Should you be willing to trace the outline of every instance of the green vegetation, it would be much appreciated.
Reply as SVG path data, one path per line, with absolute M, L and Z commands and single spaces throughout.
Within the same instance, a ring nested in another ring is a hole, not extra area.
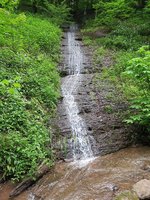
M 0 79 L 0 96 L 1 94 L 0 109 L 1 115 L 0 120 L 1 124 L 0 135 L 1 144 L 0 145 L 0 170 L 1 178 L 4 179 L 10 178 L 16 181 L 28 176 L 33 176 L 41 163 L 46 163 L 52 166 L 54 159 L 53 150 L 51 147 L 51 132 L 48 123 L 49 119 L 55 114 L 55 110 L 58 98 L 60 97 L 60 77 L 56 67 L 59 59 L 61 36 L 62 34 L 59 26 L 66 21 L 70 10 L 64 2 L 54 2 L 35 0 L 31 0 L 25 1 L 21 0 L 0 0 L 0 64 L 1 70 Z
M 65 2 L 66 1 L 58 1 L 60 2 L 55 1 L 53 2 L 45 0 L 44 1 L 42 0 L 21 0 L 19 4 L 18 3 L 19 8 L 23 11 L 27 9 L 33 12 L 34 13 L 39 13 L 43 14 L 44 13 L 49 19 L 50 17 L 51 22 L 58 24 L 56 25 L 60 25 L 65 21 L 66 23 L 68 19 L 69 22 L 70 16 L 70 9 Z
M 126 77 L 128 80 L 128 82 L 130 82 L 133 88 L 134 87 L 136 89 L 136 93 L 131 100 L 131 108 L 135 110 L 135 113 L 132 114 L 128 120 L 125 120 L 129 123 L 138 123 L 144 126 L 148 126 L 147 127 L 150 132 L 150 123 L 149 125 L 150 117 L 150 50 L 148 46 L 143 46 L 137 52 L 137 56 L 129 61 L 126 66 L 125 72 L 122 73 L 122 75 L 125 80 L 125 82 L 127 82 Z M 124 77 L 125 74 L 125 79 Z
M 102 67 L 102 74 L 99 75 L 97 79 L 97 85 L 101 77 L 109 79 L 120 91 L 121 95 L 123 92 L 123 98 L 127 100 L 129 105 L 129 114 L 125 117 L 124 121 L 127 123 L 136 125 L 139 129 L 140 134 L 140 138 L 143 139 L 149 143 L 150 141 L 150 45 L 150 33 L 149 29 L 150 25 L 150 6 L 149 2 L 145 1 L 137 1 L 117 0 L 111 1 L 99 0 L 94 4 L 95 12 L 95 18 L 87 21 L 85 29 L 82 31 L 85 36 L 85 43 L 89 45 L 93 45 L 96 50 L 95 53 L 95 63 Z M 103 61 L 105 58 L 111 60 L 109 68 L 106 67 Z M 97 31 L 99 33 L 104 33 L 104 35 L 97 37 L 96 35 Z
M 1 72 L 0 76 L 1 80 L 0 85 L 0 93 L 1 97 L 0 106 L 0 110 L 1 114 L 0 119 L 1 124 L 0 141 L 0 171 L 3 179 L 10 177 L 15 180 L 19 180 L 26 176 L 33 176 L 37 168 L 41 163 L 45 162 L 52 165 L 54 157 L 53 156 L 53 151 L 50 147 L 51 139 L 50 127 L 48 127 L 48 120 L 53 114 L 56 106 L 57 100 L 60 96 L 59 91 L 60 89 L 59 76 L 56 65 L 59 58 L 59 50 L 60 46 L 61 32 L 57 25 L 53 23 L 46 17 L 38 15 L 26 14 L 22 13 L 18 14 L 11 13 L 3 9 L 0 9 L 0 62 Z
M 138 200 L 139 199 L 136 193 L 132 191 L 127 190 L 125 191 L 124 191 L 118 194 L 114 199 L 115 200 L 121 200 L 125 199 L 132 200 Z

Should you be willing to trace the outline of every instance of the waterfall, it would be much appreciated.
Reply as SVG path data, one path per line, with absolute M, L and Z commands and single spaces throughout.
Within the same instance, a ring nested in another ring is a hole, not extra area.
M 65 79 L 62 85 L 62 92 L 64 104 L 67 113 L 71 128 L 72 134 L 72 142 L 71 147 L 74 161 L 75 160 L 81 159 L 82 160 L 93 157 L 93 154 L 91 146 L 89 137 L 87 133 L 87 130 L 85 122 L 81 116 L 79 114 L 79 110 L 75 97 L 74 93 L 78 91 L 78 89 L 80 86 L 81 80 L 83 79 L 83 75 L 81 73 L 85 56 L 83 52 L 82 51 L 80 41 L 76 40 L 76 36 L 77 26 L 73 25 L 67 33 L 67 52 L 68 56 L 65 57 L 65 63 L 68 67 L 68 71 L 69 75 L 65 77 Z
M 67 41 L 66 52 L 64 53 L 65 59 L 65 64 L 68 68 L 68 74 L 63 80 L 62 87 L 63 103 L 66 110 L 69 122 L 71 127 L 72 137 L 72 141 L 70 145 L 74 161 L 70 163 L 65 175 L 60 181 L 54 181 L 54 183 L 49 182 L 49 177 L 46 178 L 45 183 L 47 185 L 43 186 L 44 183 L 34 191 L 36 194 L 36 190 L 42 193 L 45 189 L 49 190 L 45 198 L 47 200 L 57 199 L 57 194 L 64 192 L 59 188 L 69 187 L 68 182 L 70 185 L 70 180 L 75 180 L 75 177 L 81 177 L 84 173 L 81 168 L 84 170 L 84 167 L 95 159 L 91 146 L 91 136 L 88 135 L 87 130 L 86 124 L 83 118 L 79 114 L 79 110 L 78 105 L 76 100 L 76 96 L 81 83 L 84 78 L 84 76 L 82 73 L 85 56 L 82 51 L 80 41 L 76 40 L 77 26 L 73 25 L 67 33 Z M 30 193 L 27 199 L 32 200 L 36 199 L 35 193 Z M 52 188 L 56 186 L 56 190 L 53 194 Z M 65 198 L 66 200 L 72 198 Z M 69 178 L 73 176 L 73 179 Z M 52 197 L 54 194 L 54 198 Z M 64 181 L 67 180 L 67 182 Z

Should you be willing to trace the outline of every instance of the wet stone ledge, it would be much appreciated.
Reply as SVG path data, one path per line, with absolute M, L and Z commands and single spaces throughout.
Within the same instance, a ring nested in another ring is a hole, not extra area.
M 132 144 L 132 139 L 134 135 L 131 127 L 127 127 L 122 121 L 121 117 L 118 115 L 122 115 L 126 110 L 126 103 L 122 101 L 123 100 L 118 98 L 115 102 L 115 95 L 120 95 L 115 92 L 116 89 L 107 80 L 103 80 L 99 81 L 100 87 L 98 88 L 95 83 L 95 80 L 98 72 L 100 77 L 101 67 L 102 66 L 98 66 L 98 70 L 92 63 L 92 50 L 89 50 L 87 46 L 83 45 L 82 40 L 79 40 L 82 50 L 84 53 L 85 57 L 83 65 L 84 65 L 83 70 L 81 70 L 82 78 L 79 82 L 79 87 L 77 91 L 73 91 L 74 97 L 78 105 L 79 110 L 79 114 L 84 120 L 86 124 L 87 128 L 87 133 L 89 136 L 93 136 L 94 140 L 90 137 L 91 144 L 94 155 L 103 155 L 114 152 L 118 150 L 126 147 Z M 58 105 L 58 113 L 56 121 L 56 125 L 59 130 L 59 134 L 64 138 L 70 143 L 72 139 L 71 127 L 67 118 L 67 114 L 63 105 L 63 96 Z M 68 68 L 66 64 L 68 55 L 67 48 L 67 33 L 64 33 L 62 44 L 62 56 L 64 57 L 63 62 L 60 66 L 59 71 L 60 69 L 62 77 L 62 83 L 67 75 L 69 76 Z M 65 147 L 65 154 L 61 152 L 61 156 L 63 156 L 68 158 L 72 157 L 70 149 Z M 80 38 L 79 32 L 77 38 Z M 58 148 L 57 149 L 58 151 L 62 151 Z M 96 73 L 94 72 L 96 68 Z

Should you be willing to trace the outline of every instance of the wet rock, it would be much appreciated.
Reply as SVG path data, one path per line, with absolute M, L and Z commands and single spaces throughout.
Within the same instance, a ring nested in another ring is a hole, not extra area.
M 62 70 L 59 72 L 61 77 L 64 77 L 68 75 L 68 73 L 66 69 Z
M 29 197 L 30 197 L 30 199 L 39 200 L 43 200 L 45 199 L 41 197 L 41 196 L 33 194 L 32 193 Z
M 138 196 L 134 193 L 130 191 L 126 191 L 122 192 L 113 199 L 115 200 L 139 200 Z
M 137 194 L 140 199 L 150 199 L 150 180 L 144 179 L 140 181 L 133 185 L 133 189 Z
M 119 190 L 119 187 L 116 185 L 112 183 L 108 184 L 107 183 L 106 188 L 107 188 L 111 191 L 115 191 Z
M 79 113 L 79 114 L 90 113 L 91 112 L 91 108 L 88 106 L 86 106 L 82 108 L 81 109 Z
M 92 131 L 92 127 L 89 126 L 87 129 L 89 130 L 87 131 Z
M 82 41 L 82 37 L 76 37 L 75 40 L 80 41 Z
M 146 161 L 141 165 L 141 169 L 145 171 L 150 172 L 150 162 Z
M 83 61 L 83 67 L 81 70 L 81 78 L 78 83 L 78 88 L 71 93 L 73 94 L 78 107 L 78 113 L 84 120 L 87 127 L 87 131 L 90 136 L 94 138 L 91 142 L 92 149 L 95 155 L 103 155 L 114 152 L 120 149 L 124 148 L 132 144 L 131 134 L 133 137 L 133 133 L 131 128 L 124 125 L 120 116 L 126 111 L 127 107 L 126 103 L 122 101 L 119 94 L 115 91 L 114 86 L 107 80 L 101 80 L 97 81 L 96 77 L 101 75 L 94 72 L 100 72 L 102 68 L 102 65 L 108 66 L 111 65 L 112 59 L 108 56 L 103 62 L 101 66 L 97 66 L 92 63 L 92 50 L 82 44 L 82 41 L 77 41 L 81 44 L 82 52 L 84 52 Z M 70 125 L 62 100 L 58 106 L 58 119 L 56 119 L 56 122 L 60 131 L 59 132 L 61 136 L 67 138 L 71 138 L 71 129 Z M 69 56 L 67 46 L 68 44 L 66 32 L 64 35 L 62 50 L 63 58 L 63 62 L 60 66 L 60 70 L 63 77 L 62 79 L 62 83 L 67 82 L 69 66 L 67 66 Z M 80 40 L 81 38 L 80 33 L 77 33 L 75 38 Z M 68 140 L 68 146 L 70 143 Z

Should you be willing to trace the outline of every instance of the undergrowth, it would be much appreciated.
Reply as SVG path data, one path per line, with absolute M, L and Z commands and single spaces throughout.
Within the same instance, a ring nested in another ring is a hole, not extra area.
M 48 127 L 48 120 L 54 113 L 57 101 L 59 97 L 59 89 L 60 85 L 59 80 L 59 76 L 56 65 L 57 65 L 60 44 L 61 32 L 57 25 L 39 15 L 25 14 L 13 14 L 3 9 L 0 9 L 0 65 L 1 69 L 0 78 L 0 93 L 1 97 L 0 104 L 0 110 L 1 114 L 0 119 L 1 126 L 0 133 L 0 174 L 2 174 L 2 179 L 10 178 L 16 181 L 28 176 L 32 177 L 41 163 L 48 163 L 52 165 L 54 160 L 53 151 L 50 147 L 51 143 L 51 134 L 50 127 Z
M 150 37 L 149 26 L 150 28 L 149 14 L 145 11 L 136 13 L 130 12 L 127 17 L 122 17 L 119 20 L 116 16 L 113 19 L 111 15 L 115 12 L 117 13 L 116 9 L 109 8 L 111 14 L 106 15 L 105 14 L 105 18 L 109 17 L 110 20 L 108 24 L 106 19 L 105 22 L 99 17 L 105 13 L 108 8 L 105 8 L 106 10 L 101 10 L 100 15 L 97 15 L 95 19 L 88 21 L 83 32 L 84 40 L 87 45 L 92 45 L 95 50 L 95 54 L 94 59 L 97 65 L 102 68 L 102 73 L 96 76 L 97 78 L 97 84 L 101 78 L 109 79 L 120 91 L 123 95 L 123 98 L 127 100 L 129 105 L 128 112 L 128 116 L 124 116 L 124 121 L 129 124 L 134 124 L 138 129 L 139 135 L 141 140 L 145 142 L 150 143 L 150 46 Z M 109 56 L 112 61 L 111 65 L 107 68 L 103 63 L 103 59 Z M 103 32 L 105 29 L 107 33 L 105 37 L 94 37 L 94 34 L 96 31 Z M 110 7 L 112 5 L 108 3 Z

